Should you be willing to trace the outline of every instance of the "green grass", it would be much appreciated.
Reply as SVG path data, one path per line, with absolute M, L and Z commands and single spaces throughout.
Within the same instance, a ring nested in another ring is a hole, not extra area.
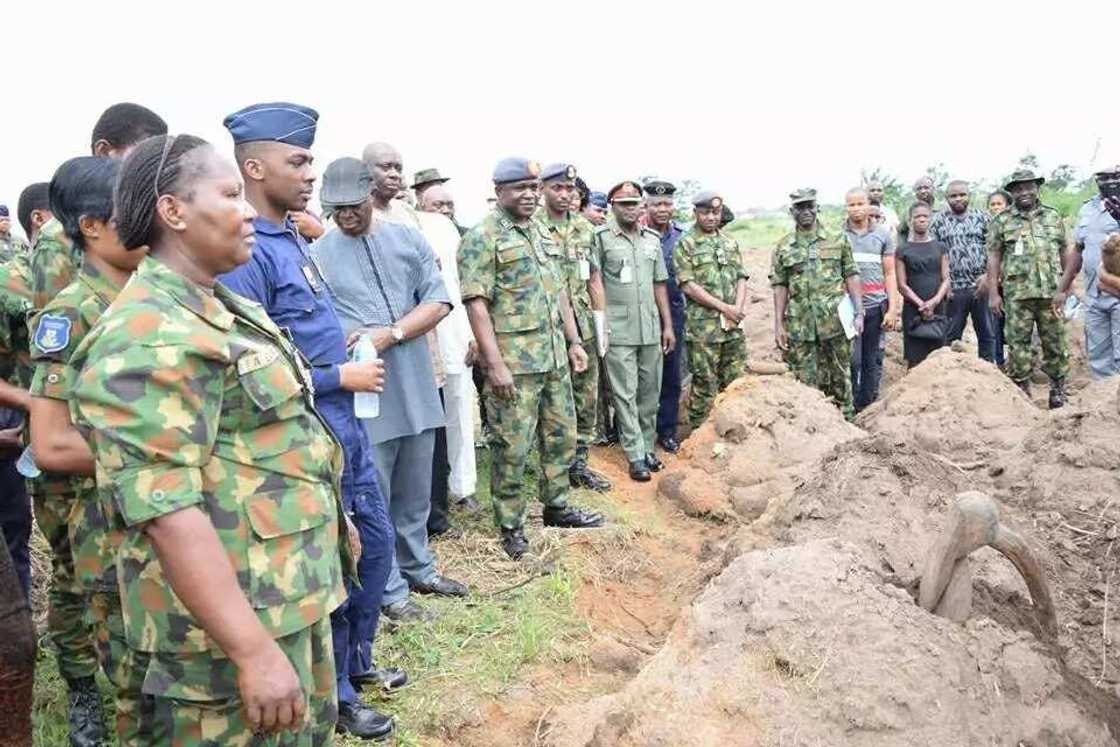
M 388 697 L 367 689 L 362 699 L 397 719 L 396 745 L 420 745 L 441 734 L 452 737 L 455 729 L 478 718 L 479 708 L 487 701 L 500 697 L 533 665 L 579 659 L 590 631 L 576 611 L 575 598 L 585 580 L 638 561 L 623 556 L 635 533 L 659 530 L 651 525 L 638 529 L 633 515 L 617 507 L 609 496 L 573 490 L 573 503 L 605 512 L 610 520 L 610 528 L 592 533 L 567 533 L 541 528 L 537 495 L 538 459 L 530 457 L 522 490 L 530 505 L 526 531 L 531 544 L 530 554 L 517 564 L 507 559 L 498 544 L 489 495 L 489 452 L 479 451 L 478 499 L 484 510 L 473 516 L 454 511 L 451 523 L 462 535 L 432 543 L 441 571 L 470 585 L 472 594 L 465 600 L 424 598 L 419 602 L 440 615 L 432 624 L 403 626 L 391 632 L 383 625 L 376 640 L 375 659 L 379 666 L 399 667 L 410 673 L 410 685 Z M 67 695 L 50 652 L 42 653 L 37 671 L 34 712 L 34 744 L 46 747 L 64 747 L 67 743 Z M 591 537 L 599 556 L 594 562 L 568 551 L 568 543 Z M 109 724 L 112 718 L 112 704 L 107 683 L 102 681 Z M 344 745 L 365 744 L 359 740 L 339 737 L 335 742 Z

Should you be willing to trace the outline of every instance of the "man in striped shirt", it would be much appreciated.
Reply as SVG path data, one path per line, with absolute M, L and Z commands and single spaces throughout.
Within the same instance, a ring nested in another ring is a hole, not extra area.
M 856 414 L 872 403 L 878 398 L 882 369 L 880 342 L 883 331 L 897 326 L 900 311 L 901 299 L 895 278 L 895 242 L 889 229 L 870 220 L 871 205 L 867 190 L 863 188 L 852 188 L 845 196 L 847 219 L 844 229 L 851 244 L 861 280 L 865 318 L 863 332 L 853 339 L 852 370 L 853 402 Z

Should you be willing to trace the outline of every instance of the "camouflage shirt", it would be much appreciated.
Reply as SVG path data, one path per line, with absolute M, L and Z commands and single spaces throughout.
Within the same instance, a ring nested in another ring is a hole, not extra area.
M 1061 259 L 1068 239 L 1064 221 L 1056 210 L 1044 205 L 1040 205 L 1026 215 L 1017 208 L 1007 210 L 995 217 L 989 226 L 987 250 L 990 255 L 998 251 L 1002 253 L 1001 278 L 1006 300 L 1049 299 L 1056 293 L 1062 270 Z
M 535 216 L 544 233 L 549 236 L 560 250 L 560 262 L 567 292 L 571 303 L 582 342 L 594 340 L 594 327 L 588 283 L 590 276 L 590 250 L 594 226 L 583 216 L 569 212 L 563 221 L 553 221 L 546 209 L 542 207 Z
M 607 307 L 606 313 L 610 345 L 659 345 L 661 332 L 659 311 L 655 304 L 654 284 L 667 282 L 668 272 L 661 249 L 661 236 L 650 228 L 638 226 L 636 235 L 623 231 L 612 214 L 605 224 L 595 228 L 592 249 L 592 263 L 601 273 Z
M 81 254 L 64 234 L 60 222 L 52 218 L 40 230 L 30 254 L 32 301 L 36 309 L 41 309 L 63 289 L 73 281 L 81 264 Z
M 692 281 L 721 301 L 733 305 L 736 301 L 738 282 L 748 277 L 743 265 L 741 249 L 736 241 L 722 231 L 711 234 L 705 234 L 694 226 L 679 241 L 674 249 L 673 260 L 678 285 L 682 288 Z M 738 333 L 736 329 L 725 330 L 722 325 L 720 312 L 689 300 L 686 307 L 686 320 L 688 339 L 700 341 L 722 341 L 732 339 Z
M 12 236 L 0 237 L 0 263 L 6 262 L 13 258 L 16 254 L 26 254 L 28 249 L 27 244 L 21 238 Z
M 259 306 L 217 285 L 212 293 L 192 283 L 154 259 L 148 257 L 74 354 L 70 364 L 80 368 L 71 403 L 71 417 L 89 439 L 96 458 L 99 488 L 110 491 L 117 518 L 127 527 L 116 564 L 129 648 L 148 652 L 221 653 L 171 589 L 143 527 L 149 521 L 192 506 L 206 513 L 227 553 L 243 593 L 265 627 L 276 638 L 301 630 L 326 617 L 344 598 L 340 555 L 347 560 L 348 543 L 339 541 L 342 450 L 313 406 L 310 377 L 298 354 Z
M 29 386 L 32 372 L 28 346 L 27 319 L 32 310 L 28 256 L 26 252 L 15 254 L 10 261 L 0 263 L 0 375 L 11 384 L 24 388 Z
M 30 390 L 32 396 L 52 399 L 68 403 L 77 372 L 70 364 L 72 354 L 121 290 L 89 263 L 83 263 L 76 280 L 56 296 L 32 321 L 31 358 L 35 365 Z M 47 488 L 60 481 L 67 491 L 77 492 L 75 510 L 68 519 L 76 581 L 84 588 L 102 591 L 116 589 L 115 555 L 122 536 L 120 528 L 112 525 L 99 498 L 93 477 L 71 478 L 55 475 Z
M 560 309 L 559 296 L 565 287 L 559 247 L 542 230 L 538 222 L 532 221 L 524 227 L 517 226 L 499 207 L 463 237 L 458 254 L 462 299 L 483 298 L 487 300 L 497 343 L 503 360 L 513 374 L 545 373 L 569 365 Z
M 788 299 L 784 322 L 789 339 L 796 341 L 826 340 L 845 333 L 837 310 L 846 293 L 844 280 L 858 274 L 851 245 L 846 236 L 829 234 L 819 224 L 812 231 L 796 231 L 782 238 L 773 252 L 770 279 L 771 286 L 788 288 Z

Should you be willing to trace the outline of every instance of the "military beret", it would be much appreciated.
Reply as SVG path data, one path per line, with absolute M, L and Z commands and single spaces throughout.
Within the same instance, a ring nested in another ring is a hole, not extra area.
M 696 194 L 692 200 L 692 205 L 697 208 L 709 208 L 720 209 L 723 204 L 723 200 L 715 191 L 705 190 Z
M 326 206 L 339 207 L 363 203 L 371 194 L 371 178 L 367 167 L 360 159 L 349 157 L 337 159 L 329 164 L 324 172 L 320 200 Z
M 1094 173 L 1094 176 L 1098 178 L 1106 176 L 1120 176 L 1120 164 L 1114 164 L 1102 168 Z
M 575 180 L 577 177 L 577 172 L 574 165 L 563 163 L 553 163 L 544 167 L 541 172 L 540 178 L 542 182 L 545 182 L 557 179 Z
M 314 140 L 319 113 L 310 108 L 291 103 L 281 102 L 273 102 L 252 105 L 227 116 L 222 123 L 232 135 L 235 144 L 259 141 L 279 142 L 305 148 L 310 148 Z
M 538 163 L 521 157 L 508 157 L 498 162 L 493 171 L 493 184 L 500 185 L 538 179 L 540 175 L 540 167 Z
M 1044 178 L 1035 174 L 1033 170 L 1027 169 L 1022 169 L 1014 172 L 1004 185 L 1004 189 L 1010 190 L 1013 185 L 1020 183 L 1033 182 L 1041 185 L 1046 182 Z
M 666 181 L 656 180 L 647 183 L 644 187 L 644 191 L 647 196 L 672 196 L 676 191 L 676 187 L 671 183 Z
M 415 172 L 412 185 L 412 189 L 417 189 L 421 187 L 433 184 L 441 184 L 450 180 L 446 177 L 442 177 L 438 169 L 432 168 L 420 170 Z
M 642 197 L 642 187 L 635 182 L 631 181 L 624 181 L 614 186 L 607 194 L 608 202 L 622 202 L 629 203 L 640 202 Z
M 802 188 L 796 190 L 789 195 L 792 205 L 809 202 L 816 202 L 817 198 L 817 193 L 815 189 L 809 188 Z
M 589 204 L 602 209 L 605 209 L 609 207 L 609 203 L 606 194 L 602 192 L 591 192 L 588 200 Z
M 10 217 L 9 209 L 7 205 L 0 204 L 0 217 Z

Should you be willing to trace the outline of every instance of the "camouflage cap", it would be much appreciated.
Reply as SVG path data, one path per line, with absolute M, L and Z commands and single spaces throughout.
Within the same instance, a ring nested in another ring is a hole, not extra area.
M 705 190 L 696 194 L 692 200 L 692 205 L 696 208 L 708 208 L 721 209 L 723 205 L 723 200 L 716 192 L 709 190 Z
M 441 184 L 449 181 L 449 178 L 442 176 L 437 168 L 428 168 L 415 172 L 412 185 L 412 189 L 416 189 L 433 184 Z
M 1120 176 L 1120 164 L 1114 164 L 1102 168 L 1094 172 L 1094 177 L 1099 178 L 1109 176 Z
M 614 186 L 607 194 L 608 201 L 612 203 L 616 202 L 621 203 L 636 203 L 641 201 L 642 197 L 642 190 L 640 185 L 632 181 L 624 181 Z
M 790 196 L 791 205 L 796 205 L 802 203 L 813 202 L 817 202 L 817 191 L 812 188 L 800 188 L 790 193 L 789 198 Z
M 537 162 L 521 157 L 507 157 L 498 162 L 493 172 L 493 184 L 500 185 L 539 179 L 540 174 L 540 167 Z
M 1022 169 L 1014 172 L 1008 179 L 1004 185 L 1004 190 L 1010 190 L 1013 185 L 1021 183 L 1032 182 L 1041 185 L 1045 183 L 1045 179 L 1043 177 L 1036 175 L 1034 171 L 1030 169 Z
M 540 179 L 544 182 L 560 179 L 574 181 L 577 177 L 577 172 L 575 166 L 567 163 L 553 163 L 544 167 L 541 172 Z

